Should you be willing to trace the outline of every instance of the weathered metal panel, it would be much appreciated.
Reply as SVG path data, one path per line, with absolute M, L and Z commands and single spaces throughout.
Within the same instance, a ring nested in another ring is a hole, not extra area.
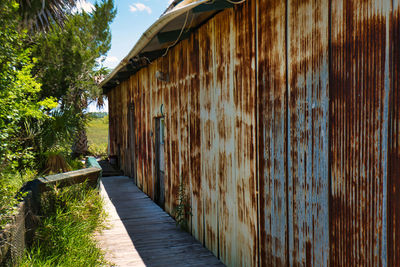
M 286 125 L 287 116 L 286 89 L 286 1 L 263 0 L 258 3 L 258 39 L 257 43 L 258 73 L 257 83 L 258 97 L 258 154 L 259 164 L 258 171 L 259 175 L 260 215 L 260 260 L 262 266 L 287 266 L 287 186 L 286 173 L 287 159 L 286 144 L 287 140 Z
M 215 19 L 216 30 L 214 35 L 215 43 L 214 50 L 215 54 L 214 63 L 214 74 L 216 92 L 215 95 L 217 103 L 216 112 L 218 143 L 218 163 L 216 176 L 218 180 L 217 192 L 218 196 L 218 255 L 223 262 L 229 266 L 233 266 L 239 262 L 236 251 L 238 246 L 236 242 L 237 234 L 237 230 L 236 223 L 238 214 L 237 213 L 236 191 L 235 150 L 234 136 L 235 130 L 236 108 L 234 102 L 234 68 L 235 44 L 234 13 L 233 9 L 218 15 Z
M 328 0 L 306 1 L 290 0 L 288 4 L 288 48 L 288 74 L 288 197 L 289 265 L 300 265 L 327 266 L 329 262 L 329 206 L 328 147 L 329 93 L 328 89 L 329 75 L 328 70 L 329 12 Z
M 171 195 L 170 196 L 169 201 L 170 201 L 171 211 L 177 206 L 178 202 L 177 198 L 179 191 L 179 187 L 181 178 L 180 173 L 180 109 L 179 102 L 181 91 L 182 90 L 179 86 L 179 69 L 174 69 L 179 65 L 180 59 L 176 51 L 178 49 L 172 49 L 169 54 L 170 78 L 169 82 L 170 98 L 170 111 L 171 115 L 170 136 L 169 136 L 171 144 L 171 175 L 168 179 L 170 184 L 170 191 L 167 193 Z
M 200 107 L 200 95 L 199 62 L 199 48 L 198 35 L 196 34 L 189 39 L 188 52 L 191 64 L 189 64 L 189 84 L 187 89 L 189 90 L 189 105 L 190 109 L 189 114 L 189 126 L 190 130 L 189 137 L 190 159 L 190 190 L 192 215 L 191 222 L 191 233 L 198 240 L 203 241 L 203 202 L 202 183 L 201 168 L 202 156 L 200 152 L 201 143 Z
M 216 163 L 217 144 L 216 140 L 217 136 L 216 127 L 216 109 L 215 90 L 213 78 L 214 58 L 214 40 L 213 36 L 215 20 L 212 20 L 199 29 L 199 43 L 201 48 L 199 52 L 200 64 L 200 104 L 201 142 L 201 154 L 206 160 L 202 161 L 201 167 L 203 202 L 204 245 L 210 249 L 214 254 L 218 256 L 217 231 L 217 205 L 216 185 L 218 178 L 216 175 Z
M 165 153 L 165 175 L 164 179 L 165 195 L 165 203 L 164 207 L 167 212 L 170 213 L 172 212 L 172 208 L 170 198 L 172 173 L 171 172 L 172 167 L 171 138 L 171 112 L 170 89 L 170 83 L 166 83 L 162 85 L 163 89 L 163 103 L 165 110 L 165 143 L 164 147 Z M 169 66 L 170 62 L 169 58 L 160 58 L 159 63 L 161 71 L 168 72 L 169 70 Z
M 128 104 L 127 100 L 128 86 L 129 81 L 124 81 L 121 85 L 120 94 L 121 92 L 121 108 L 120 112 L 121 116 L 120 118 L 121 122 L 121 132 L 120 130 L 121 136 L 121 166 L 124 173 L 127 173 L 127 155 L 129 154 L 127 150 L 128 148 L 127 144 L 128 136 L 128 127 L 127 116 Z
M 190 111 L 190 108 L 188 100 L 189 92 L 189 85 L 188 78 L 189 80 L 188 66 L 191 61 L 188 52 L 188 40 L 183 40 L 175 51 L 176 51 L 176 58 L 180 59 L 179 66 L 175 70 L 179 76 L 178 83 L 178 90 L 180 91 L 178 103 L 179 103 L 179 138 L 180 144 L 179 148 L 180 158 L 180 181 L 185 191 L 185 195 L 187 198 L 187 200 L 190 204 L 190 192 L 187 192 L 190 190 L 189 153 L 190 148 L 189 145 L 189 124 L 188 115 Z M 190 228 L 190 217 L 188 214 L 186 217 L 186 219 Z M 189 60 L 181 60 L 185 58 Z
M 255 1 L 246 1 L 245 3 L 235 6 L 234 19 L 235 39 L 234 72 L 234 101 L 236 108 L 236 119 L 235 139 L 236 187 L 237 219 L 236 223 L 237 229 L 237 236 L 234 241 L 238 244 L 235 265 L 240 266 L 254 266 L 258 264 L 258 259 L 256 251 L 258 251 L 257 232 L 257 205 L 256 156 L 255 112 L 256 78 L 255 71 L 256 67 L 255 58 Z
M 152 148 L 153 136 L 153 129 L 152 127 L 153 117 L 151 113 L 151 98 L 150 100 L 152 88 L 150 86 L 149 73 L 149 68 L 144 68 L 141 70 L 142 76 L 141 83 L 144 89 L 145 95 L 145 115 L 144 119 L 145 129 L 145 137 L 146 141 L 145 146 L 145 161 L 144 163 L 145 175 L 144 192 L 150 196 L 151 196 L 153 186 L 152 181 L 153 180 L 152 173 L 152 164 L 153 160 L 151 158 L 153 150 Z
M 148 117 L 149 125 L 149 148 L 148 146 L 149 152 L 149 156 L 148 160 L 149 164 L 148 176 L 149 190 L 150 191 L 148 195 L 154 200 L 155 198 L 156 173 L 155 170 L 155 140 L 156 136 L 155 127 L 155 117 L 159 116 L 158 108 L 159 111 L 158 92 L 160 89 L 157 88 L 157 81 L 154 76 L 157 70 L 157 64 L 155 63 L 146 68 L 147 72 L 147 78 L 149 82 L 148 86 L 149 86 L 149 119 Z
M 400 266 L 400 1 L 396 0 L 393 3 L 392 30 L 391 34 L 392 58 L 393 75 L 392 78 L 392 92 L 389 98 L 390 102 L 390 111 L 389 129 L 390 133 L 389 140 L 389 156 L 388 177 L 389 181 L 388 186 L 388 191 L 390 195 L 388 211 L 388 266 Z
M 137 183 L 149 196 L 154 197 L 154 117 L 161 115 L 159 110 L 162 103 L 165 111 L 165 209 L 171 214 L 176 204 L 180 181 L 188 192 L 193 215 L 189 220 L 191 232 L 228 265 L 243 266 L 269 265 L 398 265 L 400 256 L 400 210 L 399 206 L 400 170 L 400 111 L 399 74 L 400 50 L 399 1 L 330 1 L 326 0 L 286 1 L 253 0 L 220 13 L 191 34 L 190 38 L 170 49 L 168 54 L 140 71 L 108 93 L 110 110 L 110 154 L 120 156 L 122 168 L 128 173 L 131 169 L 129 133 L 135 130 Z M 135 105 L 135 129 L 129 129 L 128 105 L 132 100 Z M 169 74 L 169 82 L 156 80 L 155 72 L 160 70 Z M 257 174 L 259 179 L 259 200 L 257 194 Z
M 332 265 L 387 265 L 387 207 L 388 118 L 391 69 L 390 71 L 390 19 L 391 1 L 374 1 L 332 1 L 331 72 L 330 136 L 331 150 L 331 261 Z
M 137 118 L 139 122 L 140 127 L 138 132 L 139 144 L 138 159 L 139 157 L 138 172 L 140 173 L 139 177 L 139 189 L 144 190 L 145 179 L 144 168 L 144 152 L 143 152 L 145 148 L 145 134 L 144 121 L 145 115 L 144 94 L 144 89 L 141 83 L 141 77 L 138 72 L 137 76 L 139 96 L 138 101 L 140 113 L 139 117 Z
M 116 129 L 120 129 L 119 130 L 115 132 L 115 153 L 119 158 L 120 160 L 121 152 L 121 137 L 123 129 L 120 128 L 122 128 L 121 121 L 121 85 L 120 85 L 116 88 L 115 93 L 115 99 L 118 99 L 118 101 L 116 101 L 114 106 L 115 120 L 115 125 Z

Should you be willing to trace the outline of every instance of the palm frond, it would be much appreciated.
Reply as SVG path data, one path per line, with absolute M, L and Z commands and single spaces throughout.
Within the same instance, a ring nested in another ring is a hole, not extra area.
M 19 0 L 21 18 L 23 18 L 23 22 L 27 28 L 33 30 L 40 31 L 48 29 L 53 21 L 62 26 L 64 21 L 71 12 L 76 5 L 78 0 Z

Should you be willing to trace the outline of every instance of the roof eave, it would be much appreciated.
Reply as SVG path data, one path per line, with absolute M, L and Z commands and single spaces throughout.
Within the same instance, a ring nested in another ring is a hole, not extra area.
M 113 70 L 100 84 L 101 87 L 103 87 L 112 79 L 118 74 L 118 72 L 128 64 L 130 59 L 140 54 L 140 53 L 146 46 L 162 29 L 165 26 L 170 22 L 179 16 L 204 3 L 208 2 L 210 0 L 186 0 L 188 1 L 183 1 L 171 10 L 165 13 L 152 24 L 142 35 L 138 41 L 128 54 Z

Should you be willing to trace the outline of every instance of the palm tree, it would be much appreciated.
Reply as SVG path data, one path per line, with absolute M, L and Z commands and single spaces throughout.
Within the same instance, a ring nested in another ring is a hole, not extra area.
M 76 5 L 79 0 L 18 0 L 20 6 L 19 10 L 24 23 L 29 29 L 33 29 L 38 31 L 45 30 L 50 26 L 52 21 L 56 22 L 60 25 L 62 25 L 67 16 L 68 16 Z

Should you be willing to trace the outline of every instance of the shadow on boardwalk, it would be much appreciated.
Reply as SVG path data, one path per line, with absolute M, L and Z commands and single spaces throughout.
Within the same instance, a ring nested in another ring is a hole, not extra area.
M 101 247 L 106 251 L 106 258 L 117 266 L 224 266 L 212 253 L 205 248 L 189 234 L 177 228 L 174 220 L 134 185 L 132 180 L 123 176 L 110 177 L 102 178 L 101 185 L 101 193 L 105 199 L 110 222 L 110 229 L 105 230 L 102 234 L 97 236 Z

